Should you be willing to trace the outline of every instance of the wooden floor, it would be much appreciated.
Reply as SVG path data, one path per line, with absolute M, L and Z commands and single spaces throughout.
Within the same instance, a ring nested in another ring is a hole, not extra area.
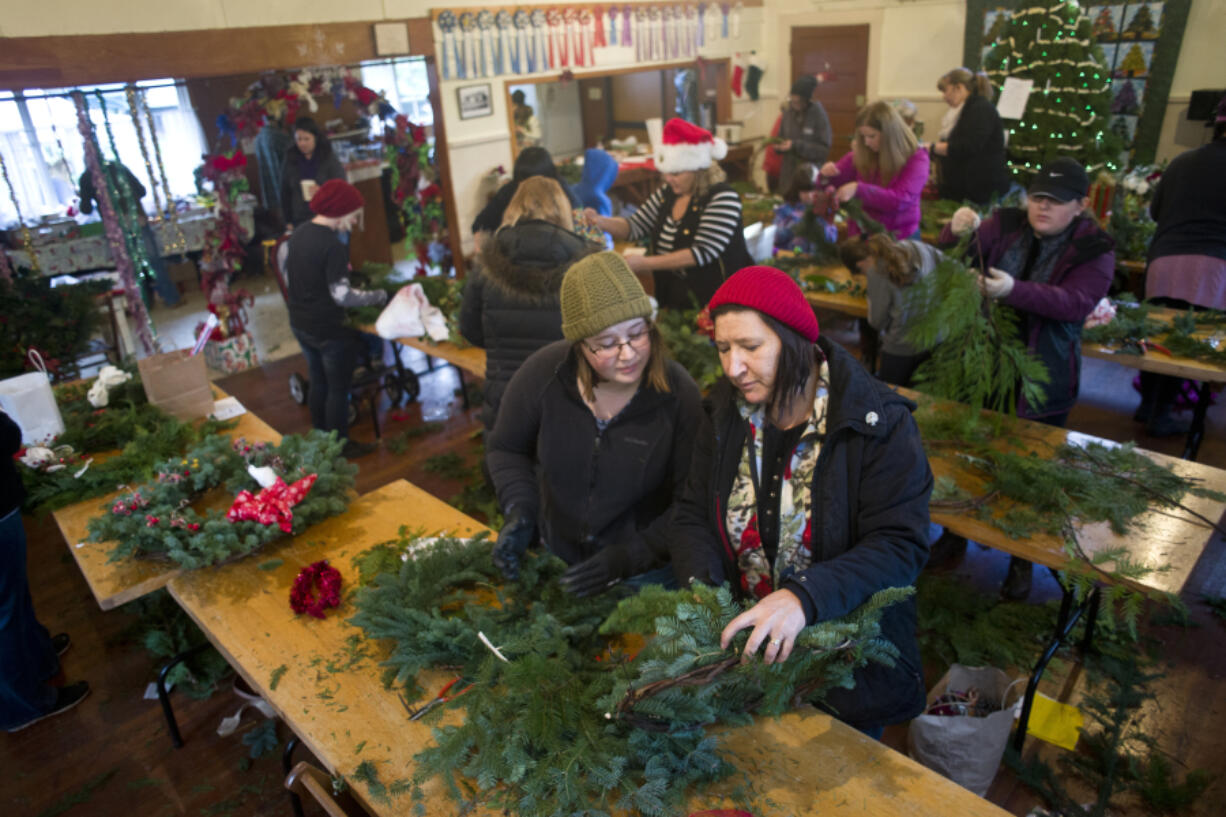
M 172 750 L 157 703 L 142 697 L 157 668 L 146 652 L 123 635 L 131 620 L 123 611 L 100 612 L 50 518 L 26 520 L 32 593 L 41 619 L 53 632 L 70 631 L 74 645 L 63 661 L 66 680 L 88 679 L 94 691 L 79 708 L 13 735 L 0 733 L 0 815 L 18 817 L 140 814 L 144 817 L 183 815 L 289 815 L 279 756 L 264 757 L 244 770 L 241 733 L 261 722 L 257 715 L 247 714 L 240 732 L 221 739 L 215 731 L 220 720 L 237 709 L 237 698 L 228 692 L 197 702 L 176 693 L 175 704 L 186 747 Z M 1219 541 L 1202 562 L 1185 595 L 1196 625 L 1192 628 L 1156 628 L 1150 633 L 1162 639 L 1170 664 L 1158 700 L 1144 715 L 1148 731 L 1181 767 L 1226 772 L 1226 628 L 1201 602 L 1202 592 L 1222 593 L 1226 564 Z M 452 451 L 475 462 L 476 408 L 464 411 L 456 397 L 442 431 L 414 438 L 403 455 L 381 449 L 359 461 L 358 489 L 363 493 L 401 476 L 448 500 L 461 486 L 424 470 L 426 458 Z M 1133 439 L 1140 427 L 1130 419 L 1137 400 L 1129 387 L 1131 373 L 1113 364 L 1087 360 L 1084 394 L 1069 423 L 1072 428 L 1119 440 Z M 296 356 L 221 381 L 222 386 L 284 435 L 309 429 L 308 410 L 292 401 L 287 385 L 291 372 L 306 373 L 302 357 Z M 958 570 L 969 582 L 989 590 L 998 585 L 1006 569 L 1003 555 L 972 545 Z M 459 384 L 455 371 L 445 366 L 426 373 L 424 359 L 415 353 L 409 362 L 421 375 L 424 399 L 448 399 Z M 1036 801 L 1003 770 L 988 796 L 1015 814 L 1025 814 Z M 1221 406 L 1211 410 L 1211 432 L 1200 461 L 1226 468 L 1226 445 Z M 420 402 L 382 412 L 384 440 L 420 425 Z M 1224 784 L 1216 781 L 1192 814 L 1219 814 Z M 1040 576 L 1031 601 L 1049 599 L 1057 593 L 1054 583 Z M 1141 439 L 1139 444 L 1178 455 L 1181 441 Z M 358 440 L 374 439 L 370 418 L 362 417 L 351 433 Z M 898 749 L 905 747 L 905 728 L 888 729 L 885 741 Z M 849 340 L 836 322 L 823 323 L 823 331 Z M 1128 808 L 1112 814 L 1143 814 L 1143 810 Z M 290 736 L 282 725 L 279 734 L 283 742 Z M 322 813 L 308 805 L 307 814 Z

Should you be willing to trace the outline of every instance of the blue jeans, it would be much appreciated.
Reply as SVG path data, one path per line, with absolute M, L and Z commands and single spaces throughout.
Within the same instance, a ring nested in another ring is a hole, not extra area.
M 323 431 L 335 431 L 339 439 L 348 439 L 349 394 L 354 370 L 357 364 L 359 347 L 356 337 L 330 338 L 318 338 L 304 330 L 293 328 L 293 333 L 298 341 L 307 361 L 309 373 L 308 403 L 313 427 Z
M 56 689 L 46 682 L 60 671 L 59 663 L 46 628 L 37 620 L 29 591 L 26 563 L 26 537 L 19 508 L 0 519 L 0 730 L 22 725 L 49 712 L 56 702 Z

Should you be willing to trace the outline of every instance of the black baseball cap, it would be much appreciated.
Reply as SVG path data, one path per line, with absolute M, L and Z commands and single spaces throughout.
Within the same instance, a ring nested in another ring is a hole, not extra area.
M 1062 203 L 1087 197 L 1089 189 L 1089 177 L 1082 165 L 1074 159 L 1067 157 L 1062 157 L 1053 160 L 1044 165 L 1032 181 L 1028 189 L 1028 194 L 1032 196 L 1042 195 L 1052 198 Z

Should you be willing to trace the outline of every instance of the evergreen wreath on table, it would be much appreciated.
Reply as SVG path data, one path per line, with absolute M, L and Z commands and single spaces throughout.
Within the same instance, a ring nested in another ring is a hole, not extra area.
M 246 556 L 282 536 L 295 535 L 324 519 L 344 512 L 350 502 L 356 468 L 339 454 L 344 441 L 319 431 L 312 431 L 303 436 L 285 436 L 279 446 L 214 435 L 182 456 L 162 461 L 156 468 L 155 480 L 117 497 L 109 512 L 90 520 L 88 542 L 116 541 L 109 561 L 131 558 L 163 559 L 190 570 Z M 232 495 L 261 489 L 250 470 L 267 473 L 268 468 L 278 481 L 268 492 L 302 494 L 304 489 L 284 485 L 284 480 L 303 481 L 308 489 L 297 503 L 280 503 L 263 518 L 235 518 L 240 515 L 216 508 L 200 513 L 191 504 L 214 489 L 223 488 Z M 292 504 L 290 518 L 283 512 Z
M 416 777 L 385 790 L 411 790 L 419 805 L 425 796 L 420 784 L 438 776 L 463 810 L 479 806 L 521 815 L 607 814 L 614 810 L 651 815 L 680 813 L 689 788 L 721 779 L 734 771 L 708 726 L 749 724 L 756 715 L 776 716 L 807 702 L 820 702 L 828 689 L 852 686 L 854 670 L 870 661 L 893 664 L 897 649 L 880 635 L 882 609 L 912 594 L 911 587 L 882 591 L 847 617 L 806 627 L 788 661 L 772 666 L 740 659 L 749 631 L 742 632 L 727 651 L 719 647 L 720 630 L 745 608 L 727 589 L 696 586 L 679 592 L 650 587 L 624 600 L 613 593 L 580 600 L 562 591 L 557 580 L 566 566 L 552 555 L 528 555 L 518 583 L 505 586 L 490 559 L 490 545 L 483 534 L 465 541 L 446 537 L 430 542 L 405 532 L 399 541 L 379 545 L 354 559 L 362 585 L 353 598 L 358 612 L 352 619 L 369 637 L 393 642 L 384 681 L 407 693 L 406 707 L 425 692 L 418 684 L 418 673 L 435 668 L 472 686 L 425 717 L 438 725 L 438 711 L 464 708 L 464 721 L 435 727 L 433 744 L 415 755 Z

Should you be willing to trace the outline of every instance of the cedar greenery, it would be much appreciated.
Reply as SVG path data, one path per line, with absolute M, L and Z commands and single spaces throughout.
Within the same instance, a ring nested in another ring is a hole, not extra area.
M 671 357 L 687 370 L 698 386 L 704 392 L 716 383 L 723 374 L 712 339 L 698 330 L 699 309 L 662 309 L 656 320 L 656 326 Z
M 805 628 L 792 658 L 783 665 L 742 664 L 738 653 L 749 633 L 742 633 L 729 651 L 718 647 L 720 629 L 744 608 L 727 590 L 703 587 L 671 592 L 652 587 L 621 601 L 613 594 L 579 600 L 563 592 L 557 582 L 566 565 L 551 556 L 529 555 L 517 584 L 504 587 L 489 557 L 489 543 L 483 535 L 467 540 L 445 538 L 423 546 L 406 530 L 399 541 L 382 544 L 356 559 L 362 586 L 353 597 L 358 612 L 352 620 L 370 637 L 393 641 L 384 679 L 414 699 L 424 694 L 416 679 L 423 670 L 444 669 L 473 687 L 426 718 L 436 724 L 442 709 L 464 707 L 462 724 L 435 727 L 434 742 L 415 757 L 414 799 L 421 805 L 421 783 L 438 776 L 463 810 L 479 806 L 525 815 L 607 814 L 616 809 L 651 815 L 676 814 L 689 787 L 724 777 L 732 770 L 706 728 L 717 723 L 748 723 L 754 715 L 776 715 L 806 700 L 819 700 L 828 688 L 850 685 L 854 669 L 870 660 L 892 663 L 897 650 L 880 636 L 879 621 L 883 608 L 908 596 L 911 588 L 882 591 L 849 617 Z M 509 659 L 502 662 L 481 642 L 480 632 Z M 413 558 L 400 559 L 412 547 Z
M 269 466 L 288 483 L 312 473 L 318 477 L 307 496 L 293 508 L 292 536 L 330 516 L 344 512 L 348 506 L 357 468 L 339 455 L 343 443 L 333 435 L 313 430 L 304 436 L 285 436 L 280 445 L 252 444 L 216 435 L 183 455 L 157 464 L 155 480 L 119 496 L 113 508 L 121 508 L 89 520 L 89 542 L 115 541 L 110 561 L 126 558 L 156 558 L 169 560 L 188 570 L 244 556 L 285 535 L 277 525 L 264 525 L 252 520 L 228 522 L 225 508 L 200 513 L 190 504 L 222 486 L 232 497 L 242 490 L 259 491 L 259 486 L 247 472 L 247 465 Z
M 1032 404 L 1041 403 L 1049 376 L 1043 364 L 1029 352 L 1019 333 L 1019 317 L 1013 309 L 985 298 L 980 291 L 975 272 L 959 259 L 966 239 L 945 257 L 931 272 L 907 289 L 908 312 L 919 317 L 907 332 L 907 341 L 918 349 L 932 349 L 932 356 L 920 366 L 915 375 L 917 387 L 929 394 L 981 409 L 986 408 L 1005 414 L 1015 415 L 1019 395 Z
M 0 278 L 0 380 L 32 370 L 27 358 L 27 349 L 38 349 L 54 379 L 76 375 L 75 360 L 85 352 L 100 320 L 100 315 L 95 298 L 110 289 L 108 282 L 96 281 L 51 288 L 50 278 L 29 272 L 19 272 L 10 280 Z

